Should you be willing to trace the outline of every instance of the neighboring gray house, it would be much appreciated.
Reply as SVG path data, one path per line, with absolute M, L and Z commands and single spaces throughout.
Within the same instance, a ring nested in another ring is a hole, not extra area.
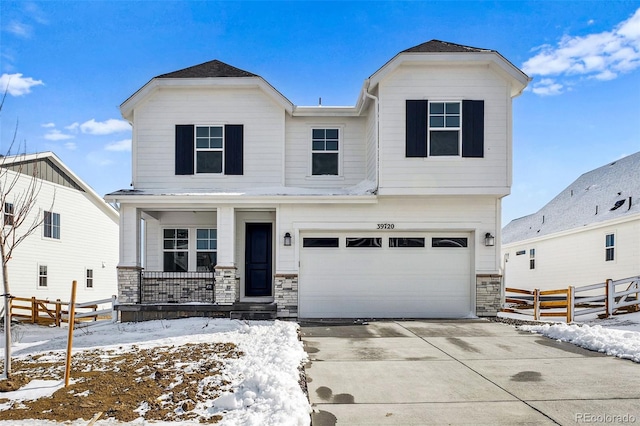
M 502 251 L 505 262 L 505 286 L 528 289 L 553 289 L 594 284 L 610 279 L 616 280 L 640 275 L 640 151 L 585 173 L 536 213 L 514 220 L 504 227 L 502 234 Z
M 110 193 L 106 199 L 121 204 L 119 290 L 123 319 L 139 319 L 197 311 L 209 315 L 221 310 L 274 309 L 279 317 L 455 317 L 494 315 L 499 308 L 501 279 L 499 247 L 492 242 L 500 229 L 501 198 L 510 193 L 512 172 L 512 101 L 528 85 L 528 77 L 495 51 L 433 40 L 400 52 L 365 80 L 354 106 L 296 106 L 261 77 L 215 60 L 153 78 L 121 105 L 122 116 L 133 125 L 133 188 Z

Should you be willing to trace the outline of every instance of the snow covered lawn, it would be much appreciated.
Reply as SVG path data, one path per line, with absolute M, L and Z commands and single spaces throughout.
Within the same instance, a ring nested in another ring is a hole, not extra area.
M 300 367 L 308 359 L 298 336 L 298 324 L 279 321 L 242 321 L 222 319 L 191 318 L 176 320 L 102 325 L 92 329 L 75 331 L 71 382 L 69 388 L 64 388 L 64 364 L 67 329 L 43 327 L 19 324 L 12 329 L 16 342 L 13 347 L 13 381 L 20 386 L 18 390 L 0 393 L 0 424 L 29 425 L 71 421 L 67 424 L 83 424 L 100 413 L 96 425 L 123 423 L 133 424 L 194 423 L 213 423 L 219 425 L 308 425 L 310 421 L 310 405 L 301 387 Z
M 519 326 L 520 329 L 534 333 L 538 333 L 550 338 L 571 343 L 584 348 L 640 363 L 640 312 L 615 316 L 603 320 L 591 318 L 584 321 L 571 324 L 559 323 Z

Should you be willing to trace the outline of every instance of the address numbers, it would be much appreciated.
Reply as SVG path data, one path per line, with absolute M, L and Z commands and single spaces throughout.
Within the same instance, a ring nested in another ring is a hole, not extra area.
M 377 224 L 377 229 L 380 230 L 391 230 L 395 228 L 395 224 L 391 223 L 381 223 Z

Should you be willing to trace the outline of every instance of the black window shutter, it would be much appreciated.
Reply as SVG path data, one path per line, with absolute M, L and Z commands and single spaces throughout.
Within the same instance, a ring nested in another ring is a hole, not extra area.
M 406 157 L 427 157 L 427 112 L 428 100 L 406 100 Z
M 484 100 L 463 100 L 462 105 L 462 157 L 473 157 L 480 158 L 484 157 Z
M 225 165 L 225 175 L 243 175 L 243 125 L 225 125 L 224 157 Z
M 194 125 L 176 125 L 175 136 L 175 175 L 190 175 L 194 174 Z

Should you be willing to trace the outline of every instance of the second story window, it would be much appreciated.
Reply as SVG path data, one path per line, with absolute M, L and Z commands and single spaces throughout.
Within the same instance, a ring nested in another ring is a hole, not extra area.
M 60 214 L 46 211 L 44 213 L 44 223 L 43 221 L 44 229 L 44 238 L 60 239 Z
M 535 270 L 535 249 L 530 249 L 529 252 L 530 257 L 529 262 L 529 269 L 533 270 L 534 268 Z
M 605 260 L 607 261 L 611 261 L 615 260 L 615 234 L 607 234 L 605 237 Z
M 460 102 L 429 102 L 429 117 L 428 121 L 429 133 L 428 137 L 429 141 L 429 155 L 434 156 L 458 156 L 460 152 L 460 143 L 461 113 Z
M 4 207 L 4 225 L 7 226 L 13 226 L 14 222 L 14 205 L 11 203 L 5 202 Z
M 335 176 L 339 175 L 339 129 L 335 128 L 329 128 L 325 129 L 312 129 L 312 176 L 320 176 L 324 175 Z
M 223 126 L 196 126 L 196 173 L 223 173 Z

